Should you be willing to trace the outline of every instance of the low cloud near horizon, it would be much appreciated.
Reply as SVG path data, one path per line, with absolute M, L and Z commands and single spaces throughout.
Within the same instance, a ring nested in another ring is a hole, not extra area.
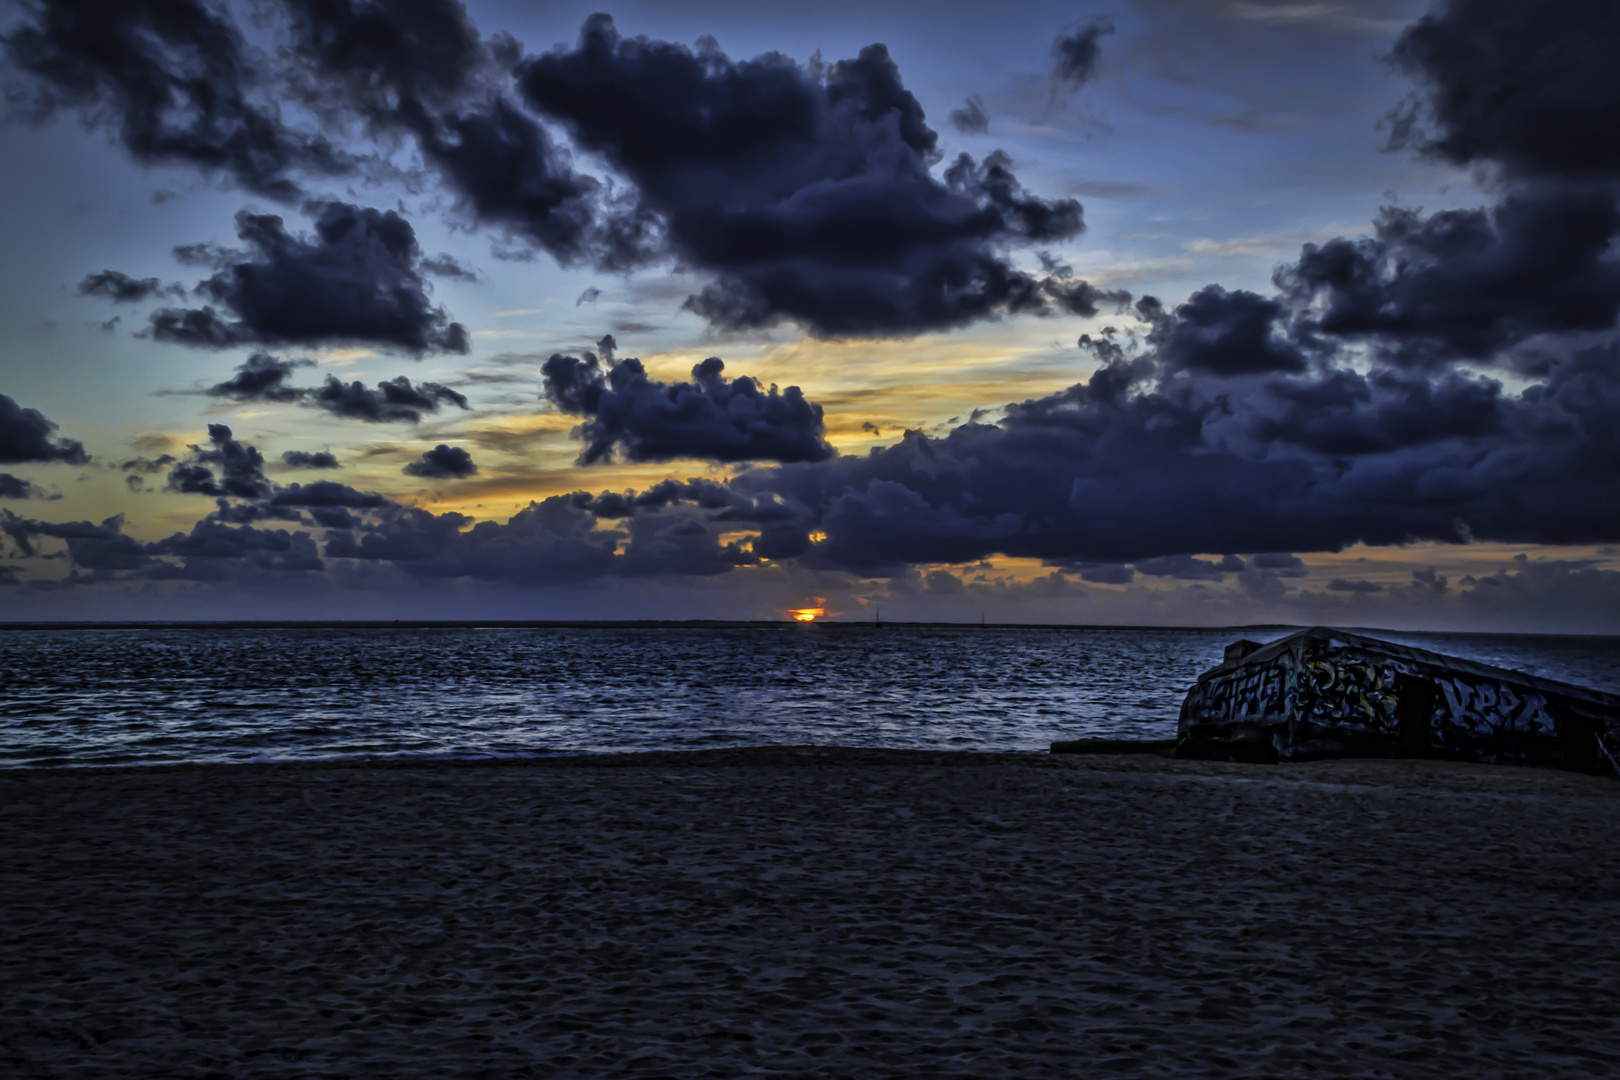
M 720 48 L 726 26 L 693 27 L 684 45 L 595 14 L 545 51 L 550 15 L 507 28 L 456 2 L 276 0 L 261 26 L 234 4 L 141 0 L 109 9 L 78 2 L 26 8 L 0 27 L 10 138 L 68 139 L 77 121 L 100 132 L 109 165 L 166 178 L 138 245 L 61 218 L 79 269 L 50 285 L 76 316 L 23 334 L 0 378 L 0 604 L 18 616 L 122 617 L 138 611 L 531 617 L 769 617 L 812 595 L 852 613 L 879 599 L 901 618 L 1089 623 L 1297 623 L 1598 632 L 1620 629 L 1620 107 L 1620 12 L 1574 3 L 1446 0 L 1400 23 L 1252 27 L 1253 75 L 1283 79 L 1298 48 L 1318 49 L 1365 80 L 1363 168 L 1386 186 L 1281 195 L 1268 212 L 1300 227 L 1265 266 L 1199 234 L 1195 177 L 1130 146 L 1181 136 L 1211 146 L 1210 168 L 1236 177 L 1250 130 L 1284 162 L 1327 152 L 1309 134 L 1242 113 L 1244 88 L 1218 60 L 1171 71 L 1177 16 L 1151 11 L 1057 19 L 1005 80 L 944 74 L 904 36 L 825 58 L 802 47 L 806 16 L 739 20 L 739 38 L 783 37 L 746 59 Z M 1015 41 L 960 15 L 959 60 Z M 78 331 L 125 364 L 52 353 Z M 1432 192 L 1432 210 L 1398 196 L 1397 186 Z

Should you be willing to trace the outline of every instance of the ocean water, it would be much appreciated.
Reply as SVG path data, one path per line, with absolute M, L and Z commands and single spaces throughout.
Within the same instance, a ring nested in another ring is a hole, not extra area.
M 809 744 L 1043 752 L 1055 740 L 1088 736 L 1170 738 L 1186 688 L 1239 636 L 1266 641 L 1290 631 L 1079 628 L 784 626 L 726 628 L 312 628 L 0 629 L 0 767 L 366 758 L 514 756 L 775 744 Z M 1415 645 L 1620 693 L 1620 639 L 1389 634 Z

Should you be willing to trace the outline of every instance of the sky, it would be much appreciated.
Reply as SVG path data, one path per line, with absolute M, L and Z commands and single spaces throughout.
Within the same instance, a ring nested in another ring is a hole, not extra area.
M 1248 0 L 1027 3 L 622 4 L 614 7 L 440 0 L 67 0 L 0 7 L 0 619 L 779 619 L 806 607 L 843 619 L 1190 626 L 1277 623 L 1511 632 L 1620 633 L 1620 128 L 1620 7 L 1579 2 Z

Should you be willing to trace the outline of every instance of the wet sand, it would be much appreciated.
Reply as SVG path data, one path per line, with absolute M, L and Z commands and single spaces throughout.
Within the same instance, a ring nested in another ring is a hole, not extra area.
M 1155 758 L 758 749 L 523 765 L 261 766 L 0 772 L 0 1073 L 9 1077 L 608 1076 L 1042 1077 L 1125 1076 L 1575 1077 L 1620 1075 L 1620 782 L 1551 771 L 1432 762 L 1326 762 L 1268 767 Z

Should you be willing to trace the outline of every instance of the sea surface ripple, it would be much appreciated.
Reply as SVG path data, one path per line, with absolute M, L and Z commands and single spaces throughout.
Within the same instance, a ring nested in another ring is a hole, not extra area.
M 1241 636 L 1267 641 L 1289 631 L 1078 628 L 884 627 L 823 624 L 692 628 L 311 628 L 11 629 L 0 632 L 0 767 L 419 757 L 480 757 L 782 744 L 809 744 L 1040 752 L 1059 739 L 1092 736 L 1159 738 L 1173 736 L 1182 696 L 1200 672 L 1219 662 L 1225 644 Z M 1390 635 L 1426 647 L 1620 692 L 1620 639 L 1405 635 Z

